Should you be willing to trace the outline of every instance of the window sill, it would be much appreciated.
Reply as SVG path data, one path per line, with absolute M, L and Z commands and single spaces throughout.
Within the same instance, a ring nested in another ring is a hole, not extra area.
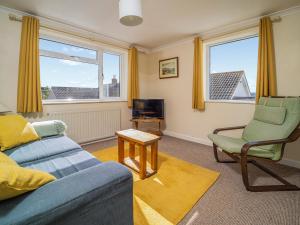
M 255 101 L 251 101 L 235 100 L 205 100 L 206 103 L 220 103 L 235 104 L 248 104 L 255 105 Z
M 107 99 L 85 100 L 43 100 L 43 105 L 52 105 L 69 104 L 83 104 L 100 103 L 104 103 L 121 102 L 127 102 L 127 100 L 125 99 L 120 98 L 116 99 Z

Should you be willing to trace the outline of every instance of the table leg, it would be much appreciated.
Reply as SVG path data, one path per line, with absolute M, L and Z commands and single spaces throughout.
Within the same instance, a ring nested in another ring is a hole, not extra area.
M 141 179 L 145 179 L 146 177 L 146 163 L 147 151 L 146 146 L 140 146 L 139 150 L 140 158 L 139 162 L 140 164 L 140 177 Z
M 153 171 L 157 171 L 157 163 L 158 159 L 157 161 L 158 155 L 158 143 L 157 141 L 155 142 L 151 145 L 151 168 Z
M 129 157 L 132 159 L 136 158 L 135 157 L 135 144 L 130 142 L 129 147 Z
M 122 138 L 118 137 L 118 162 L 120 163 L 124 163 L 124 140 Z

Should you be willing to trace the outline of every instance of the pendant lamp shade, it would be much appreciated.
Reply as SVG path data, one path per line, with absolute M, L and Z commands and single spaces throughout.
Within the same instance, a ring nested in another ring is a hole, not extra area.
M 119 0 L 119 13 L 120 23 L 127 26 L 135 26 L 141 24 L 143 21 L 142 15 L 141 0 Z

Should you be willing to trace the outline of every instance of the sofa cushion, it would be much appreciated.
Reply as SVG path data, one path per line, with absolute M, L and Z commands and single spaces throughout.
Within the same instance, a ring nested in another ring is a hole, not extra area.
M 45 121 L 33 122 L 32 125 L 33 126 L 35 130 L 41 138 L 46 137 L 59 135 L 63 135 L 67 127 L 65 123 L 63 121 L 57 120 L 48 120 L 50 121 Z
M 17 163 L 12 159 L 5 154 L 1 152 L 0 153 L 0 165 L 1 163 L 4 164 L 17 165 Z
M 3 115 L 5 116 L 0 116 L 0 150 L 3 151 L 25 143 L 31 142 L 39 139 L 38 135 L 30 123 L 23 117 L 19 115 Z
M 77 149 L 75 150 L 69 151 L 59 154 L 55 155 L 35 161 L 33 161 L 21 164 L 21 166 L 33 169 L 35 169 L 47 172 L 53 175 L 57 178 L 61 178 L 69 175 L 96 165 L 100 164 L 100 161 L 93 156 L 89 153 L 82 149 Z
M 52 137 L 41 139 L 41 140 L 30 143 L 11 149 L 4 152 L 7 155 L 17 162 L 19 164 L 36 160 L 42 159 L 48 157 L 68 151 L 70 151 L 76 149 L 81 149 L 81 147 L 76 143 L 72 140 L 66 136 L 54 136 L 56 137 Z
M 30 169 L 26 168 L 23 168 L 16 164 L 0 163 L 0 201 L 14 197 L 36 189 L 45 184 L 51 181 L 55 180 L 55 177 L 47 173 L 37 170 Z

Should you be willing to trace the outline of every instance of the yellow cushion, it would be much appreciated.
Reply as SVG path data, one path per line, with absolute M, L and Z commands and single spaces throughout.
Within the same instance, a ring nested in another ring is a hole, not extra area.
M 3 200 L 20 195 L 26 192 L 34 190 L 47 183 L 56 179 L 55 177 L 45 172 L 40 171 L 21 167 L 17 165 L 8 164 L 4 163 L 0 163 L 0 201 Z
M 30 123 L 23 117 L 19 115 L 3 115 L 5 116 L 0 116 L 0 150 L 3 151 L 19 145 L 40 139 L 38 135 Z
M 14 165 L 18 165 L 15 161 L 6 155 L 4 153 L 0 152 L 0 164 L 4 163 L 7 164 Z

